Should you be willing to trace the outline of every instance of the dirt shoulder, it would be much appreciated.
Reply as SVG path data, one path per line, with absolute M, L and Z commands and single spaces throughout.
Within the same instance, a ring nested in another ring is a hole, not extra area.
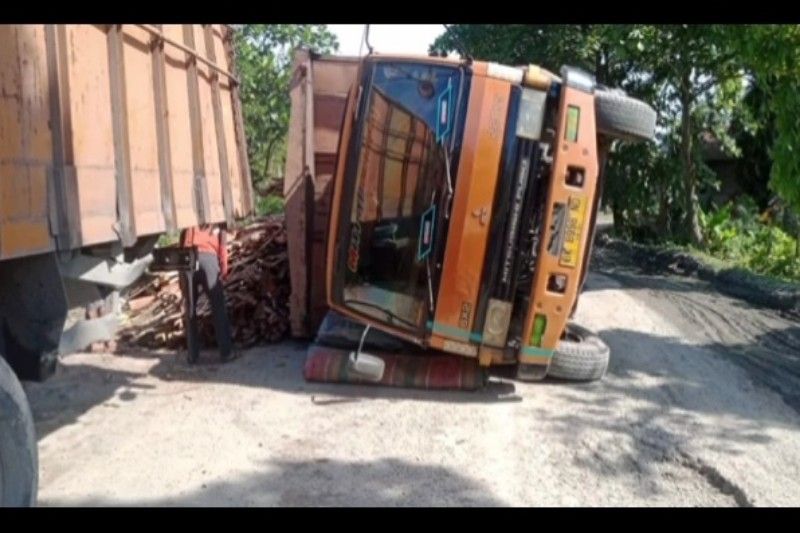
M 736 267 L 702 253 L 674 247 L 641 244 L 610 237 L 606 232 L 598 235 L 593 256 L 592 265 L 595 270 L 602 271 L 612 268 L 637 268 L 639 273 L 693 277 L 708 282 L 719 292 L 754 304 L 784 311 L 792 311 L 800 318 L 800 283 L 793 283 L 758 274 Z

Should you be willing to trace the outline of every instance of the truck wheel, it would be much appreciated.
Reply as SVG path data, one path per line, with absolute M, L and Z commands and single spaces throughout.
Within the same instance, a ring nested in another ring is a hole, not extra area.
M 605 375 L 608 366 L 610 354 L 610 349 L 598 336 L 586 328 L 573 324 L 568 324 L 565 335 L 554 352 L 547 375 L 558 378 L 577 381 L 590 381 L 600 379 Z
M 35 505 L 36 501 L 38 477 L 38 455 L 33 420 L 25 394 L 18 380 L 1 355 L 0 358 L 0 507 L 25 507 Z
M 628 96 L 621 92 L 596 89 L 595 94 L 595 103 L 596 125 L 598 133 L 620 139 L 634 141 L 646 141 L 654 139 L 657 113 L 648 104 Z

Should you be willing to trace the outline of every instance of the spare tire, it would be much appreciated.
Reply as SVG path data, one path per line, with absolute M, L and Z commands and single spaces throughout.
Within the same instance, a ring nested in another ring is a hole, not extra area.
M 628 96 L 620 91 L 612 91 L 600 89 L 595 89 L 595 103 L 596 125 L 598 133 L 620 139 L 634 141 L 645 141 L 654 139 L 657 114 L 653 108 L 644 102 Z
M 0 507 L 23 507 L 32 506 L 36 503 L 38 474 L 38 455 L 33 420 L 25 394 L 18 380 L 2 356 L 0 356 Z
M 568 380 L 581 381 L 590 381 L 600 379 L 605 375 L 608 366 L 610 355 L 610 349 L 596 334 L 585 328 L 574 324 L 568 324 L 564 337 L 560 341 L 553 355 L 547 374 L 549 376 Z

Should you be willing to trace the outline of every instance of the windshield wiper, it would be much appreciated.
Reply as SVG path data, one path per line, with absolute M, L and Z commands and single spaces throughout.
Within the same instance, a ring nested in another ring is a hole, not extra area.
M 414 330 L 420 329 L 418 325 L 401 317 L 390 311 L 376 304 L 369 302 L 353 299 L 345 299 L 344 302 L 346 305 L 351 304 L 361 305 L 377 309 L 385 313 L 391 324 L 395 321 L 399 322 Z

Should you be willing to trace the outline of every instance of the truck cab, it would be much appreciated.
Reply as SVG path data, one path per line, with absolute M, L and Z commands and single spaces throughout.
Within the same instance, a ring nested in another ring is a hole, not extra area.
M 535 66 L 518 68 L 486 62 L 433 57 L 404 57 L 371 55 L 359 61 L 343 114 L 332 181 L 325 276 L 327 306 L 344 316 L 420 346 L 478 359 L 479 365 L 517 364 L 519 378 L 535 380 L 545 376 L 559 345 L 576 336 L 568 327 L 586 274 L 602 183 L 601 166 L 613 138 L 644 139 L 652 138 L 656 114 L 643 103 L 597 86 L 591 75 L 565 66 L 559 77 Z

